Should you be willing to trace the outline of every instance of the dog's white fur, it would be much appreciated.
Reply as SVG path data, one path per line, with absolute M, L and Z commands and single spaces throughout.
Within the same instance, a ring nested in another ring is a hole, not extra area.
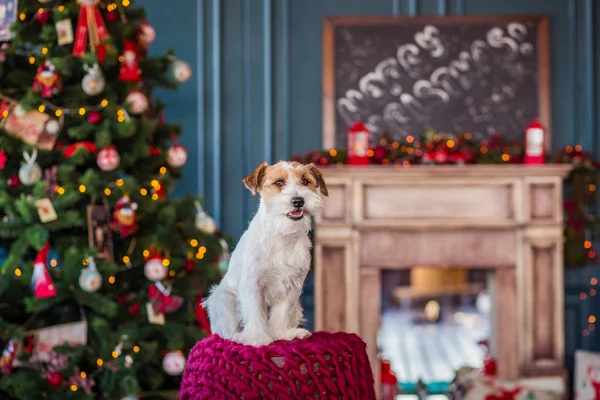
M 239 241 L 231 257 L 228 270 L 219 284 L 214 286 L 204 303 L 209 315 L 212 331 L 224 338 L 255 346 L 265 345 L 274 341 L 308 337 L 310 332 L 299 327 L 303 314 L 299 299 L 304 281 L 310 267 L 311 257 L 311 242 L 307 234 L 312 229 L 311 216 L 318 215 L 324 206 L 318 191 L 327 196 L 327 189 L 320 173 L 314 165 L 303 165 L 293 162 L 280 162 L 271 166 L 264 163 L 252 174 L 243 180 L 248 189 L 261 195 L 260 204 L 257 212 Z M 292 197 L 304 198 L 303 215 L 299 220 L 291 220 L 288 213 L 297 208 L 292 206 Z

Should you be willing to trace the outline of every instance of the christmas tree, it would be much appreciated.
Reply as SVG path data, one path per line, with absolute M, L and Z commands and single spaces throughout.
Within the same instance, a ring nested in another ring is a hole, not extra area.
M 227 243 L 195 198 L 168 199 L 186 160 L 186 149 L 177 143 L 182 129 L 163 120 L 164 104 L 152 98 L 152 90 L 158 87 L 175 89 L 192 75 L 189 66 L 171 53 L 159 58 L 148 57 L 147 49 L 156 35 L 142 9 L 134 7 L 129 0 L 108 1 L 80 0 L 18 0 L 0 0 L 0 293 L 0 399 L 72 399 L 175 398 L 188 350 L 210 330 L 199 301 L 210 284 L 219 277 L 228 260 Z

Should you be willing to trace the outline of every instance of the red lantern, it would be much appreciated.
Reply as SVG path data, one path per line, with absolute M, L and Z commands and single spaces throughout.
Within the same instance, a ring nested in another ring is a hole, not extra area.
M 381 372 L 381 380 L 382 400 L 393 400 L 401 393 L 398 387 L 397 383 L 397 379 L 394 373 L 391 369 L 390 361 L 385 360 L 380 360 Z
M 358 120 L 348 131 L 348 165 L 367 165 L 370 163 L 367 154 L 369 147 L 369 130 Z
M 545 163 L 546 130 L 537 119 L 525 128 L 525 147 L 524 164 L 541 164 Z

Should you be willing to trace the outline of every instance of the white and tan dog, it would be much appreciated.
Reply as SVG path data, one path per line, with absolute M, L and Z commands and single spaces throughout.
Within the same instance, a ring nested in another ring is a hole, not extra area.
M 311 242 L 307 234 L 312 228 L 311 217 L 316 215 L 323 209 L 323 202 L 318 192 L 327 196 L 328 190 L 321 174 L 314 164 L 305 165 L 295 162 L 280 162 L 273 165 L 263 163 L 250 175 L 243 179 L 243 183 L 254 194 L 260 194 L 260 204 L 257 212 L 239 241 L 231 257 L 228 270 L 220 283 L 212 288 L 209 296 L 204 303 L 209 315 L 212 331 L 224 338 L 255 346 L 265 345 L 277 340 L 288 340 L 307 337 L 311 333 L 299 327 L 303 314 L 299 299 L 304 281 L 311 264 Z

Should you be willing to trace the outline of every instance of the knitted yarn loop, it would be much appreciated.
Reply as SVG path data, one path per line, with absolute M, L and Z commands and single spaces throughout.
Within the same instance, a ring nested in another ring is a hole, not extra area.
M 301 400 L 308 399 L 321 400 L 326 399 L 375 400 L 374 381 L 366 350 L 366 345 L 357 335 L 345 333 L 316 332 L 308 338 L 289 341 L 281 341 L 257 348 L 240 344 L 214 335 L 197 343 L 190 353 L 182 381 L 180 396 L 181 400 L 215 400 L 244 399 Z

